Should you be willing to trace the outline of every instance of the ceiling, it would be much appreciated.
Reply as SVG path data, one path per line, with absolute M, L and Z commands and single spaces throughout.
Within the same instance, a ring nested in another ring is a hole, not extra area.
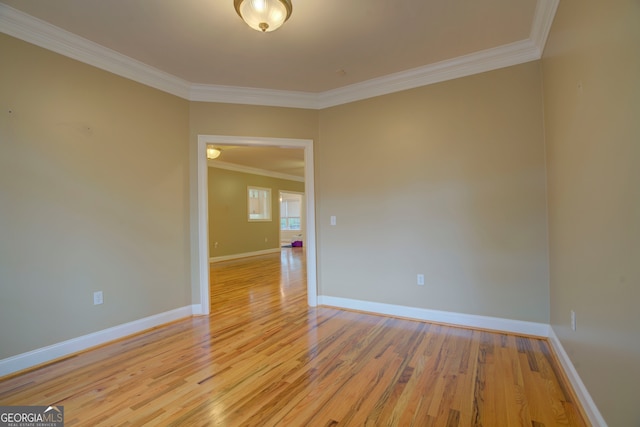
M 247 26 L 236 13 L 231 0 L 0 0 L 0 31 L 54 51 L 190 100 L 285 106 L 303 108 L 321 108 L 539 59 L 559 0 L 294 0 L 291 18 L 279 29 L 270 33 L 260 33 Z M 278 167 L 282 173 L 291 173 L 295 168 L 288 164 Z
M 266 170 L 272 177 L 299 180 L 303 180 L 305 170 L 304 149 L 263 146 L 231 145 L 227 145 L 211 144 L 221 150 L 220 156 L 214 160 L 208 160 L 208 165 L 214 167 L 252 173 L 264 173 Z

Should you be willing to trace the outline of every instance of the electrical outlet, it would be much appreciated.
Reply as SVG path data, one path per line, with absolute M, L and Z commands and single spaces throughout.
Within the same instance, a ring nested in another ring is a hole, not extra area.
M 574 331 L 576 331 L 576 325 L 577 327 L 576 320 L 576 314 L 574 310 L 571 310 L 571 329 Z
M 417 285 L 424 285 L 425 283 L 425 281 L 424 274 L 418 274 L 417 277 Z
M 98 305 L 103 304 L 103 292 L 101 291 L 97 291 L 93 293 L 93 299 L 94 305 Z

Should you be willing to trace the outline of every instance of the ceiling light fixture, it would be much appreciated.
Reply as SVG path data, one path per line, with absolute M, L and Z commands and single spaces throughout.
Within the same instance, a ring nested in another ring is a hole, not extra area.
M 221 152 L 221 150 L 213 147 L 214 146 L 207 146 L 206 151 L 207 159 L 213 160 L 220 156 Z
M 275 30 L 281 26 L 284 22 L 288 20 L 292 12 L 292 4 L 290 0 L 234 0 L 234 5 L 237 13 L 250 27 L 258 31 L 265 32 L 270 32 Z

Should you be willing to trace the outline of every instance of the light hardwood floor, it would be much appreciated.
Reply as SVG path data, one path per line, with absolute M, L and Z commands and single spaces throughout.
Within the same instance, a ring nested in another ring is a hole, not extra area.
M 212 316 L 187 319 L 68 358 L 45 367 L 0 381 L 0 405 L 64 405 L 66 426 L 214 426 L 522 426 L 586 426 L 546 341 L 528 337 L 452 327 L 321 307 L 306 307 L 304 257 L 297 247 L 278 254 L 212 264 Z

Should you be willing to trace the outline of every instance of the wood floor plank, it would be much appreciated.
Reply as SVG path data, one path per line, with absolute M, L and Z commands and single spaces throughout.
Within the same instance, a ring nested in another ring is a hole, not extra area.
M 96 348 L 29 372 L 0 379 L 0 405 L 64 405 L 67 426 L 443 426 L 588 426 L 546 340 L 373 315 L 359 312 L 307 306 L 304 257 L 302 248 L 292 248 L 277 254 L 211 264 L 211 316 L 186 319 Z

